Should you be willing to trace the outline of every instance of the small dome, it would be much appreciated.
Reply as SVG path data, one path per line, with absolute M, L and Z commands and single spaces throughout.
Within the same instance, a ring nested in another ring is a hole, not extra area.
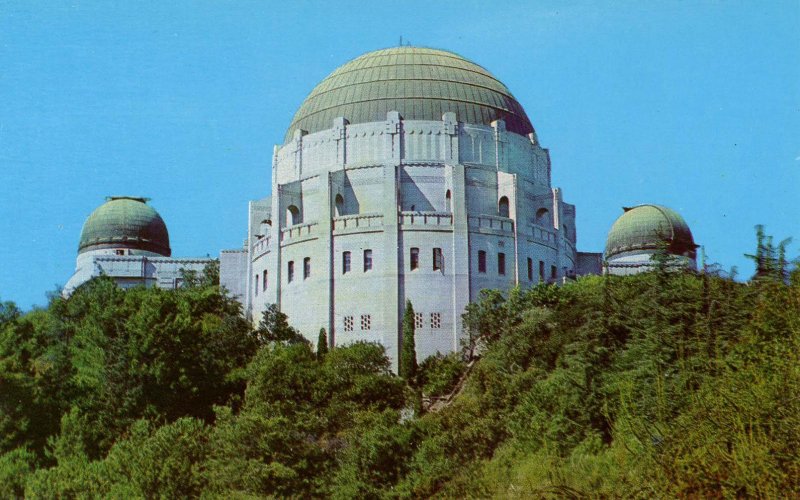
M 444 112 L 455 112 L 458 121 L 486 125 L 496 120 L 504 119 L 508 131 L 523 135 L 535 132 L 524 110 L 505 85 L 482 67 L 454 53 L 442 50 L 405 46 L 401 46 L 367 53 L 339 67 L 314 88 L 299 108 L 288 129 L 285 139 L 287 143 L 297 128 L 312 133 L 331 128 L 335 118 L 344 116 L 351 124 L 384 121 L 389 111 L 398 111 L 405 120 L 441 120 Z
M 696 246 L 690 230 L 684 219 L 676 212 L 666 207 L 646 204 L 630 208 L 622 208 L 626 212 L 616 220 L 608 234 L 605 252 L 606 259 L 623 252 L 642 250 L 655 250 L 666 244 L 668 252 L 675 255 L 686 255 L 694 258 Z
M 110 197 L 87 218 L 82 230 L 79 245 L 79 254 L 86 251 L 107 248 L 128 248 L 152 252 L 165 256 L 170 256 L 171 252 L 167 228 L 161 216 L 151 207 L 146 203 L 149 199 L 143 198 L 119 196 L 121 197 Z

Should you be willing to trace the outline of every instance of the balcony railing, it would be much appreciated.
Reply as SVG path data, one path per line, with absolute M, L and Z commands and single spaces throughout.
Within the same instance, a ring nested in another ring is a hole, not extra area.
M 357 214 L 340 216 L 333 218 L 333 226 L 334 230 L 349 230 L 363 228 L 368 228 L 381 227 L 383 224 L 383 215 L 378 213 L 366 213 L 364 214 Z
M 453 220 L 452 212 L 417 211 L 404 211 L 399 213 L 399 224 L 409 226 L 452 226 Z

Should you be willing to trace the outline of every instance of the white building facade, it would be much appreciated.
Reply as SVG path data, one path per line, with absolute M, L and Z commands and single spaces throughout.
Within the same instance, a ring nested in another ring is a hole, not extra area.
M 202 275 L 206 265 L 214 261 L 210 258 L 172 258 L 167 227 L 160 215 L 147 203 L 147 198 L 123 196 L 111 196 L 89 216 L 83 226 L 80 238 L 75 272 L 64 287 L 63 294 L 68 297 L 79 286 L 93 278 L 101 275 L 111 277 L 121 289 L 142 286 L 172 289 L 182 287 L 186 271 Z
M 307 338 L 315 341 L 320 328 L 325 328 L 332 346 L 363 340 L 380 342 L 396 364 L 399 353 L 401 320 L 406 300 L 412 301 L 416 315 L 416 346 L 419 359 L 460 349 L 463 332 L 461 316 L 468 302 L 478 299 L 481 289 L 508 289 L 517 285 L 525 287 L 586 272 L 599 272 L 599 259 L 587 254 L 590 269 L 578 269 L 574 206 L 564 202 L 560 189 L 551 187 L 551 163 L 547 149 L 542 148 L 526 115 L 504 86 L 482 68 L 449 52 L 405 47 L 369 53 L 338 69 L 314 90 L 298 112 L 283 145 L 275 148 L 272 163 L 272 197 L 250 203 L 248 236 L 244 251 L 228 252 L 221 261 L 221 284 L 238 293 L 255 322 L 268 305 L 275 303 Z M 481 94 L 471 87 L 491 90 Z

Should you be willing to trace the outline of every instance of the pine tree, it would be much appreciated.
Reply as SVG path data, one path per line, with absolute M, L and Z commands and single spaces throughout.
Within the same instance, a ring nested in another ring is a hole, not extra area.
M 411 301 L 407 299 L 402 325 L 402 346 L 400 359 L 399 374 L 402 377 L 411 385 L 416 377 L 418 366 L 416 356 L 415 339 L 414 311 Z
M 324 358 L 328 351 L 328 341 L 327 334 L 325 328 L 321 328 L 319 332 L 318 340 L 317 345 L 317 357 L 320 361 Z

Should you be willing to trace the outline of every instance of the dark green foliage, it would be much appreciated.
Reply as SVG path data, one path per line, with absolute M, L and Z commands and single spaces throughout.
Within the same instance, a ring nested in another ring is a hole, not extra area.
M 255 330 L 241 318 L 239 307 L 214 288 L 197 283 L 174 292 L 152 289 L 119 290 L 109 279 L 93 280 L 66 300 L 54 296 L 48 308 L 23 314 L 8 302 L 0 306 L 0 496 L 47 498 L 178 498 L 329 497 L 344 498 L 511 497 L 516 498 L 797 497 L 800 490 L 800 268 L 789 273 L 784 244 L 775 247 L 763 233 L 758 237 L 762 276 L 744 285 L 722 277 L 705 265 L 703 274 L 684 272 L 665 261 L 652 272 L 628 277 L 584 277 L 560 287 L 543 285 L 508 292 L 486 291 L 463 315 L 470 337 L 470 373 L 461 381 L 466 365 L 460 355 L 436 356 L 416 367 L 413 343 L 413 307 L 406 305 L 400 379 L 390 372 L 390 362 L 381 346 L 363 342 L 326 351 L 328 335 L 322 330 L 315 350 L 273 305 Z M 449 394 L 460 380 L 458 396 L 420 415 L 419 392 L 432 396 Z
M 296 344 L 275 344 L 262 349 L 248 368 L 248 386 L 243 410 L 237 416 L 228 409 L 220 409 L 212 443 L 212 454 L 207 466 L 208 489 L 218 494 L 234 491 L 249 495 L 329 495 L 330 483 L 324 480 L 332 469 L 337 452 L 343 444 L 339 434 L 356 425 L 360 412 L 396 411 L 403 406 L 403 382 L 389 373 L 389 362 L 380 345 L 361 343 L 333 350 L 318 362 L 308 343 Z
M 193 270 L 181 269 L 179 271 L 182 283 L 182 287 L 186 288 L 205 287 L 218 287 L 220 283 L 220 276 L 219 259 L 214 259 L 207 263 L 201 273 Z
M 399 375 L 412 385 L 414 385 L 418 367 L 415 344 L 415 332 L 414 313 L 413 306 L 410 300 L 407 299 L 402 322 L 402 344 L 400 358 Z
M 319 360 L 323 359 L 328 352 L 328 338 L 326 330 L 323 328 L 321 328 L 318 336 L 317 347 L 317 356 Z
M 464 372 L 466 365 L 459 353 L 452 353 L 448 355 L 438 354 L 430 357 L 423 361 L 419 366 L 418 379 L 424 395 L 430 397 L 435 397 L 444 396 L 454 389 L 458 381 Z
M 19 447 L 0 456 L 0 498 L 22 498 L 25 491 L 25 485 L 29 477 L 34 471 L 37 464 L 37 459 L 36 455 L 25 447 Z
M 308 341 L 294 328 L 289 325 L 287 316 L 279 310 L 276 304 L 270 304 L 262 314 L 262 318 L 256 331 L 259 338 L 262 342 L 304 343 Z

